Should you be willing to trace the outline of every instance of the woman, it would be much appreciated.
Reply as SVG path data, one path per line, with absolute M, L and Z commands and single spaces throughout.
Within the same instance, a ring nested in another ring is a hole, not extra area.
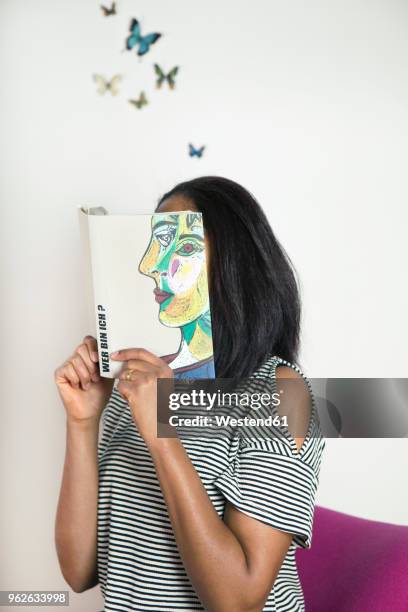
M 112 390 L 112 380 L 99 378 L 95 338 L 87 336 L 71 356 L 54 374 L 67 414 L 67 451 L 56 521 L 56 546 L 63 575 L 74 591 L 81 592 L 100 583 L 105 602 L 104 612 L 139 610 L 208 610 L 212 612 L 304 611 L 303 595 L 295 564 L 295 547 L 310 547 L 314 502 L 324 441 L 321 437 L 309 383 L 295 363 L 298 348 L 300 308 L 297 286 L 291 263 L 276 239 L 263 212 L 251 194 L 235 182 L 219 177 L 203 177 L 179 184 L 160 199 L 156 211 L 170 213 L 181 210 L 202 211 L 205 229 L 215 365 L 217 377 L 262 377 L 280 385 L 287 379 L 299 381 L 307 392 L 289 400 L 304 428 L 289 428 L 281 438 L 262 439 L 241 437 L 202 439 L 159 438 L 156 434 L 156 391 L 158 378 L 172 378 L 173 372 L 166 361 L 141 348 L 122 350 L 111 357 L 123 363 L 118 386 Z M 98 430 L 102 411 L 104 428 L 98 447 Z

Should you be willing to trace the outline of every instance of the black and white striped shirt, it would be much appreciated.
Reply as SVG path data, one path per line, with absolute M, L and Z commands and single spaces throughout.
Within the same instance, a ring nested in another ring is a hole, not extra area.
M 103 427 L 98 449 L 99 473 L 98 518 L 98 574 L 106 612 L 150 611 L 156 612 L 205 610 L 193 588 L 180 557 L 165 503 L 150 454 L 136 427 L 128 404 L 114 388 L 102 417 Z M 299 452 L 291 435 L 280 439 L 200 438 L 186 439 L 182 442 L 218 514 L 222 517 L 227 500 L 239 510 L 280 530 L 295 534 L 264 607 L 265 612 L 300 612 L 304 610 L 303 593 L 296 567 L 295 552 L 297 547 L 309 548 L 311 544 L 315 495 L 319 477 L 321 457 L 325 442 L 321 434 L 314 401 L 306 438 Z M 311 390 L 310 383 L 298 367 L 274 355 L 266 360 L 255 374 L 275 379 L 277 365 L 291 366 L 302 376 Z

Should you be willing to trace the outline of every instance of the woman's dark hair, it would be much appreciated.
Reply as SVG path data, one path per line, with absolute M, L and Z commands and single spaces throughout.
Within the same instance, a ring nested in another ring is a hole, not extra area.
M 205 176 L 179 183 L 161 197 L 156 209 L 168 198 L 176 195 L 188 198 L 203 215 L 203 224 L 211 245 L 210 288 L 210 299 L 216 376 L 226 378 L 250 376 L 269 355 L 277 355 L 290 362 L 296 362 L 299 342 L 300 314 L 300 301 L 296 273 L 288 256 L 276 238 L 262 209 L 252 194 L 236 182 L 219 176 Z

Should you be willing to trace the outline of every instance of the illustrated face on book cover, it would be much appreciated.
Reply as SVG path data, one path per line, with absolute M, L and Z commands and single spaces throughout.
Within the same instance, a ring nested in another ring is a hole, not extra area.
M 181 334 L 179 347 L 177 353 L 162 356 L 174 370 L 175 377 L 215 377 L 214 366 L 210 310 L 202 218 L 201 214 L 190 212 L 181 213 L 156 213 L 152 216 L 150 241 L 139 264 L 139 272 L 153 280 L 152 297 L 157 303 L 159 320 L 164 326 L 179 328 Z

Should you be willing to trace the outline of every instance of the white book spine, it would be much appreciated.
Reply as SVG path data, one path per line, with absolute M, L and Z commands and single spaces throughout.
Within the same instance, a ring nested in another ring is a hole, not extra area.
M 115 349 L 111 349 L 110 337 L 108 304 L 109 300 L 109 288 L 104 277 L 103 271 L 98 263 L 98 251 L 104 246 L 100 244 L 100 238 L 98 232 L 98 223 L 103 222 L 100 215 L 106 214 L 102 212 L 93 213 L 93 209 L 88 209 L 79 208 L 81 240 L 83 246 L 84 262 L 85 290 L 87 294 L 87 304 L 89 316 L 89 323 L 91 332 L 97 339 L 100 373 L 102 377 L 113 378 L 118 376 L 122 364 L 118 362 L 112 362 L 109 355 Z M 101 211 L 104 209 L 96 209 Z

